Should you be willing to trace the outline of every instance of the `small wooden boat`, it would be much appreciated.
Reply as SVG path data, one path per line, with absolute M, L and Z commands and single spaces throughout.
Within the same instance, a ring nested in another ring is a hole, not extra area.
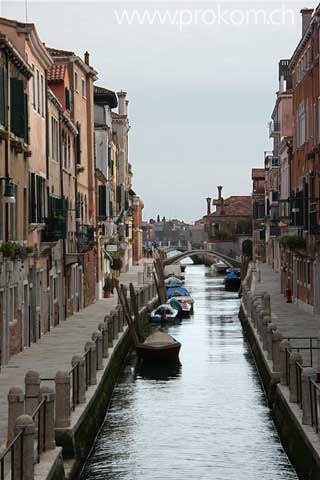
M 150 315 L 150 321 L 154 323 L 172 323 L 176 321 L 178 316 L 179 311 L 169 304 L 162 304 L 154 310 L 152 312 Z
M 143 342 L 139 341 L 135 326 L 134 321 L 131 315 L 127 297 L 125 291 L 124 286 L 121 284 L 117 289 L 119 299 L 124 311 L 125 317 L 127 321 L 129 329 L 138 357 L 145 362 L 160 364 L 179 362 L 179 354 L 181 346 L 181 343 L 168 334 L 159 330 L 156 331 L 147 337 Z M 137 306 L 135 300 L 135 294 L 133 285 L 130 282 L 130 293 L 135 319 L 135 323 L 137 324 L 139 320 L 139 316 Z
M 168 304 L 170 304 L 172 308 L 178 310 L 178 317 L 188 317 L 192 311 L 192 305 L 186 301 L 182 300 L 178 297 L 178 298 L 173 296 L 168 300 Z
M 241 283 L 240 270 L 236 269 L 232 270 L 230 270 L 225 277 L 224 280 L 225 289 L 231 291 L 238 291 Z
M 182 286 L 183 282 L 182 280 L 174 276 L 170 276 L 165 280 L 165 284 L 166 288 L 174 287 L 178 287 Z
M 181 343 L 174 339 L 173 337 L 166 333 L 161 331 L 157 331 L 152 334 L 148 336 L 142 344 L 136 345 L 136 349 L 138 356 L 145 362 L 168 363 L 179 362 L 179 354 L 181 346 Z
M 173 287 L 175 288 L 171 288 L 167 289 L 167 293 L 168 299 L 175 298 L 182 304 L 185 303 L 189 304 L 191 306 L 190 311 L 192 314 L 194 301 L 190 294 L 190 293 L 186 288 L 182 287 Z
M 228 268 L 228 266 L 221 260 L 217 260 L 213 265 L 214 269 L 216 272 L 217 273 L 225 273 Z

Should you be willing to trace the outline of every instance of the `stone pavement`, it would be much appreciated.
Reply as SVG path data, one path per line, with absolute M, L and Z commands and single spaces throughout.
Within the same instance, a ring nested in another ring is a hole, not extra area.
M 74 355 L 84 355 L 84 344 L 91 339 L 92 333 L 98 329 L 99 323 L 103 322 L 105 315 L 109 313 L 117 304 L 117 294 L 115 293 L 112 298 L 100 300 L 77 313 L 66 320 L 48 333 L 44 334 L 38 342 L 33 344 L 22 352 L 11 358 L 8 365 L 1 367 L 0 378 L 0 452 L 5 445 L 7 429 L 7 414 L 8 408 L 7 395 L 11 386 L 16 385 L 24 387 L 24 381 L 25 373 L 29 370 L 37 370 L 42 378 L 53 378 L 58 370 L 64 370 L 69 371 L 71 368 L 71 360 Z M 138 272 L 143 270 L 141 267 L 135 266 L 128 272 L 121 275 L 120 281 L 127 285 L 131 282 L 138 285 Z
M 286 303 L 286 299 L 280 290 L 280 274 L 273 271 L 269 265 L 260 262 L 257 266 L 257 270 L 253 275 L 252 290 L 256 293 L 265 292 L 269 293 L 271 300 L 271 307 L 272 323 L 276 324 L 278 330 L 284 338 L 292 337 L 291 343 L 293 347 L 308 347 L 310 342 L 308 340 L 294 339 L 294 337 L 315 337 L 320 338 L 320 316 L 312 315 L 302 310 L 294 303 Z M 316 338 L 312 342 L 314 358 L 318 358 L 320 352 Z M 310 360 L 310 350 L 299 350 L 308 364 Z M 259 281 L 259 269 L 261 273 L 261 281 Z

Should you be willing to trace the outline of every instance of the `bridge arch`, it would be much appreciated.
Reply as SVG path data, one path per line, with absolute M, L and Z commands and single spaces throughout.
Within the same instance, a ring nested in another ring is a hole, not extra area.
M 179 263 L 182 259 L 198 255 L 205 255 L 210 256 L 223 261 L 227 265 L 231 268 L 237 267 L 238 269 L 242 264 L 237 260 L 215 251 L 199 249 L 194 250 L 188 250 L 169 258 L 164 261 L 165 265 L 170 265 Z

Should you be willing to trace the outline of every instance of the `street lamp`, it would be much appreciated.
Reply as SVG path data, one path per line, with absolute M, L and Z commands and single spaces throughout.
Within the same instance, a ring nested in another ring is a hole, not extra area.
M 0 181 L 4 181 L 5 183 L 5 190 L 3 195 L 2 202 L 6 204 L 12 204 L 16 203 L 16 200 L 14 186 L 10 177 L 0 177 Z

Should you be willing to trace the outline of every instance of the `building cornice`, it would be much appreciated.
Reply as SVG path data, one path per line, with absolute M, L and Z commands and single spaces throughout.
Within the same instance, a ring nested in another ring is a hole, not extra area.
M 6 36 L 0 33 L 0 49 L 5 51 L 9 59 L 22 74 L 29 80 L 33 76 L 33 72 L 27 63 L 19 52 L 7 38 Z

